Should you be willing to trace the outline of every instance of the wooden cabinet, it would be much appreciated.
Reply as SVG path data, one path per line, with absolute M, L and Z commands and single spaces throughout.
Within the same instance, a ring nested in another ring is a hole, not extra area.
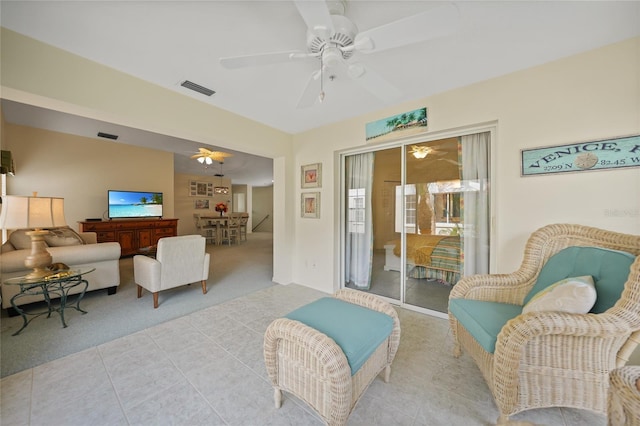
M 158 240 L 163 237 L 177 235 L 177 223 L 178 219 L 136 219 L 132 220 L 90 221 L 79 222 L 80 232 L 96 232 L 98 242 L 116 242 L 120 243 L 122 256 L 137 254 L 140 248 L 146 247 L 157 244 Z

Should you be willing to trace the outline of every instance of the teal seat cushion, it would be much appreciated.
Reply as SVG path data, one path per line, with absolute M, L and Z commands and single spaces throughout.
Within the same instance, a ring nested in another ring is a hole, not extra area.
M 504 326 L 509 320 L 521 314 L 523 306 L 494 302 L 465 299 L 450 299 L 449 304 L 449 310 L 456 318 L 460 323 L 488 353 L 494 353 L 497 337 Z
M 344 353 L 350 366 L 352 375 L 358 371 L 371 355 L 390 335 L 394 326 L 394 321 L 389 315 L 376 311 L 332 297 L 325 297 L 297 309 L 286 315 L 287 318 L 301 322 L 321 332 L 334 340 Z
M 541 271 L 535 284 L 524 300 L 525 305 L 535 294 L 558 281 L 568 278 L 589 275 L 593 277 L 597 294 L 596 302 L 590 312 L 595 314 L 604 312 L 613 306 L 620 297 L 629 274 L 631 265 L 636 258 L 630 253 L 596 247 L 587 247 L 576 246 L 563 249 L 548 259 Z

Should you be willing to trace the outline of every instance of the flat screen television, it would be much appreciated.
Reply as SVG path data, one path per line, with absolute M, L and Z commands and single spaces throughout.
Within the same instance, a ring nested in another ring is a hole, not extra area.
M 124 218 L 162 217 L 163 213 L 163 194 L 159 192 L 124 191 L 120 190 L 108 190 L 108 215 L 109 219 Z

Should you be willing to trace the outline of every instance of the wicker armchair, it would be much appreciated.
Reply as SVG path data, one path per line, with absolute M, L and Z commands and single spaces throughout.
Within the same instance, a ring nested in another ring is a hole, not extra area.
M 457 283 L 450 295 L 450 299 L 468 299 L 489 301 L 522 306 L 525 297 L 534 285 L 543 266 L 550 257 L 565 248 L 573 246 L 597 247 L 628 252 L 635 256 L 620 298 L 613 307 L 600 314 L 573 314 L 550 311 L 521 314 L 510 320 L 499 330 L 493 353 L 487 352 L 449 311 L 449 319 L 454 338 L 454 356 L 461 356 L 461 347 L 470 354 L 480 369 L 492 393 L 500 414 L 498 424 L 508 422 L 509 416 L 528 409 L 560 406 L 586 409 L 601 413 L 607 413 L 607 395 L 609 383 L 609 372 L 624 365 L 640 340 L 640 237 L 579 225 L 555 224 L 541 228 L 533 233 L 526 244 L 523 262 L 518 270 L 510 274 L 475 275 L 466 277 Z
M 612 371 L 610 375 L 610 383 L 608 405 L 608 426 L 640 426 L 640 366 L 626 366 Z

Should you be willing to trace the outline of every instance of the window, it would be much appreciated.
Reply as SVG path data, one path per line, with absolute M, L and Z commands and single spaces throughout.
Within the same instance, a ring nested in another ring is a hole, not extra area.
M 404 204 L 405 212 L 405 221 L 404 228 L 407 233 L 415 234 L 417 232 L 416 221 L 417 202 L 416 187 L 414 184 L 405 185 L 405 198 L 403 204 L 402 195 L 402 186 L 396 186 L 395 220 L 395 232 L 402 233 L 402 209 Z
M 364 233 L 365 229 L 365 188 L 358 188 L 354 189 L 349 189 L 348 202 L 348 232 L 353 233 Z

